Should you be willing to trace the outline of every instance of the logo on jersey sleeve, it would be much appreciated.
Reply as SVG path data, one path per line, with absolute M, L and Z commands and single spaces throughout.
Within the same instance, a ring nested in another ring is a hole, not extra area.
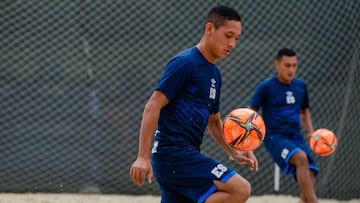
M 157 153 L 157 149 L 159 144 L 159 141 L 155 140 L 157 141 L 154 141 L 152 150 L 150 151 L 153 153 Z M 160 132 L 161 131 L 157 130 L 156 129 L 154 137 L 155 136 L 157 136 Z
M 209 98 L 211 99 L 215 99 L 216 97 L 216 88 L 215 87 L 216 81 L 213 77 L 211 80 L 210 91 Z
M 291 91 L 287 91 L 286 94 L 286 103 L 289 104 L 294 104 L 296 101 L 294 95 L 293 97 L 293 92 Z

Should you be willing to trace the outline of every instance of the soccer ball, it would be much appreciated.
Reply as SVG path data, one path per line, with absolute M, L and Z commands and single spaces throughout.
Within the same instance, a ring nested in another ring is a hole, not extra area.
M 266 130 L 265 128 L 265 124 L 261 116 L 256 112 L 249 108 L 239 108 L 231 111 L 225 118 L 223 124 L 223 133 L 226 143 L 236 150 L 244 151 L 248 151 L 253 150 L 259 147 L 264 139 Z
M 332 154 L 336 149 L 338 143 L 336 135 L 330 130 L 325 128 L 323 128 L 315 131 L 310 135 L 309 140 L 309 145 L 312 151 L 317 154 L 321 156 L 327 156 Z

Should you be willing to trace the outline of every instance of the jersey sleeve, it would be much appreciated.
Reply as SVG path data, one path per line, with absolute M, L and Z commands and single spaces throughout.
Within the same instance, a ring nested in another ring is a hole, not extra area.
M 214 114 L 219 112 L 220 110 L 220 99 L 222 82 L 222 78 L 220 73 L 217 69 L 217 75 L 219 79 L 219 87 L 217 93 L 216 99 L 213 106 L 211 113 L 213 113 Z
M 304 85 L 304 97 L 303 101 L 301 105 L 301 109 L 304 109 L 309 108 L 310 104 L 309 106 L 309 101 L 307 87 L 305 83 Z
M 249 103 L 249 107 L 251 107 L 257 110 L 257 111 L 260 110 L 261 107 L 263 103 L 265 96 L 266 91 L 266 87 L 264 83 L 260 83 L 256 88 L 251 98 Z
M 175 96 L 181 89 L 188 79 L 191 77 L 192 73 L 193 66 L 187 61 L 180 57 L 176 57 L 169 62 L 166 67 L 157 85 L 156 90 L 158 90 L 162 92 L 169 100 L 169 101 L 173 99 Z

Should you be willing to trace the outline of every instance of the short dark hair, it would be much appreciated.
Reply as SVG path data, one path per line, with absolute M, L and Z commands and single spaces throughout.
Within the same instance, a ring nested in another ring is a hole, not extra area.
M 241 22 L 241 16 L 232 8 L 225 6 L 215 6 L 217 7 L 213 7 L 208 14 L 207 18 L 206 23 L 210 22 L 210 23 L 214 24 L 214 25 L 216 29 L 223 25 L 228 20 L 233 20 Z
M 284 56 L 290 56 L 288 57 L 296 56 L 296 52 L 294 50 L 287 48 L 283 48 L 279 50 L 276 56 L 276 60 L 278 60 L 282 58 Z

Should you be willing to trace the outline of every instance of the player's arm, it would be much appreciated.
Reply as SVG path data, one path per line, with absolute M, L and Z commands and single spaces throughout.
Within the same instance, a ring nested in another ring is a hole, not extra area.
M 217 114 L 211 114 L 209 118 L 208 126 L 208 130 L 213 139 L 230 155 L 231 155 L 236 152 L 236 151 L 229 146 L 228 146 L 223 137 L 223 125 L 222 121 L 220 117 L 220 113 L 215 113 Z
M 305 108 L 300 110 L 300 117 L 302 126 L 303 126 L 308 133 L 309 135 L 314 132 L 313 124 L 312 123 L 311 114 L 309 108 Z
M 258 170 L 258 163 L 256 158 L 253 152 L 252 151 L 242 152 L 235 150 L 228 145 L 225 141 L 223 137 L 223 124 L 221 118 L 220 113 L 210 114 L 208 125 L 208 130 L 213 139 L 230 155 L 230 157 L 236 161 L 241 164 L 249 164 L 250 166 L 250 170 Z
M 130 168 L 130 176 L 134 183 L 140 185 L 144 184 L 146 174 L 148 174 L 148 181 L 150 184 L 153 176 L 150 162 L 151 150 L 151 145 L 152 141 L 157 125 L 160 114 L 161 109 L 169 102 L 166 96 L 160 91 L 154 91 L 154 92 L 145 106 L 143 113 L 141 125 L 140 129 L 139 142 L 138 154 L 137 158 Z
M 250 106 L 248 106 L 248 108 L 254 110 L 256 112 L 258 112 L 258 109 L 254 107 Z

